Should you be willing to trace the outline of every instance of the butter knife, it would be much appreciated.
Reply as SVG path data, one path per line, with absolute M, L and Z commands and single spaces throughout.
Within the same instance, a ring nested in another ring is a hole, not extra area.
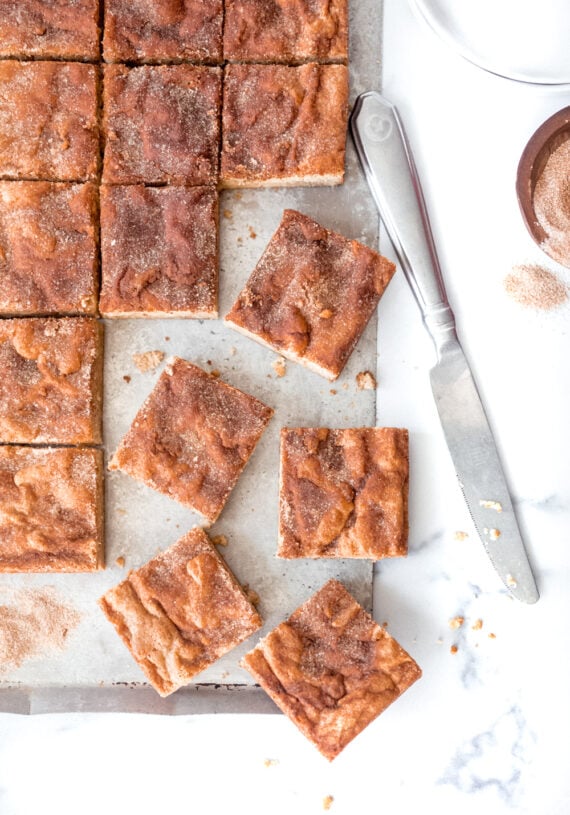
M 375 92 L 367 92 L 358 97 L 352 111 L 350 125 L 355 147 L 373 196 L 404 273 L 422 313 L 425 325 L 433 340 L 437 354 L 437 362 L 430 372 L 431 385 L 444 434 L 468 508 L 481 541 L 497 573 L 512 596 L 523 602 L 534 603 L 540 598 L 514 512 L 510 495 L 492 433 L 473 377 L 457 336 L 454 316 L 448 302 L 419 179 L 401 121 L 394 105 Z

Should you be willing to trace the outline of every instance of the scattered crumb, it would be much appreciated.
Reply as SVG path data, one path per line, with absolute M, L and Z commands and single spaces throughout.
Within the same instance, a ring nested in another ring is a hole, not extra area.
M 449 627 L 452 629 L 457 629 L 461 627 L 464 623 L 466 619 L 462 616 L 457 616 L 449 620 Z
M 242 243 L 243 245 L 243 238 L 240 236 L 238 236 L 237 239 L 237 243 L 241 245 Z
M 118 567 L 123 568 L 125 565 L 125 560 L 124 556 L 120 556 L 116 558 L 115 563 Z
M 123 508 L 117 508 L 116 511 L 117 514 L 121 515 L 125 515 L 127 514 L 127 510 Z
M 463 541 L 469 537 L 467 533 L 463 531 L 456 531 L 454 534 L 454 539 L 457 541 Z
M 319 317 L 323 319 L 329 319 L 333 316 L 333 312 L 331 309 L 325 308 L 319 313 Z
M 517 586 L 517 582 L 515 578 L 511 575 L 509 573 L 506 577 L 506 582 L 509 587 L 514 588 Z
M 229 349 L 229 355 L 232 356 L 233 356 L 237 353 L 237 349 L 233 346 L 232 345 Z
M 215 536 L 211 538 L 213 544 L 216 545 L 226 547 L 228 544 L 228 540 L 226 536 L 221 534 Z
M 569 289 L 558 277 L 555 273 L 542 266 L 534 265 L 522 265 L 513 267 L 512 272 L 505 277 L 504 286 L 508 295 L 520 305 L 541 310 L 552 310 L 566 301 L 569 296 Z
M 450 653 L 452 654 L 456 654 L 458 651 L 458 646 L 456 645 L 452 645 L 450 648 Z
M 235 199 L 239 201 L 240 199 L 241 201 L 243 197 L 243 193 L 239 191 L 234 194 Z
M 233 214 L 232 210 L 228 209 L 224 209 L 223 212 L 223 214 L 224 218 L 228 219 L 232 219 L 233 218 Z
M 323 810 L 329 811 L 331 807 L 334 800 L 334 796 L 328 795 L 324 797 L 323 802 Z
M 206 362 L 207 365 L 212 366 L 213 363 L 212 362 L 209 358 Z
M 346 382 L 342 384 L 342 388 L 345 390 L 348 390 L 349 386 Z
M 359 390 L 374 390 L 377 386 L 376 379 L 370 371 L 362 371 L 357 374 L 356 377 L 357 386 Z
M 502 504 L 496 501 L 492 500 L 480 500 L 479 503 L 480 506 L 487 509 L 493 509 L 499 512 L 503 512 Z
M 220 371 L 217 369 L 215 369 L 210 372 L 210 375 L 215 378 L 219 378 L 220 376 Z
M 338 391 L 335 389 L 330 389 L 330 391 L 329 391 L 331 395 L 336 395 Z
M 495 634 L 491 632 L 491 633 L 488 634 L 488 637 L 491 639 L 496 639 L 496 634 Z
M 127 375 L 125 375 L 124 374 L 123 379 L 127 384 L 131 382 L 131 376 Z
M 270 767 L 275 766 L 279 764 L 279 761 L 276 759 L 272 759 L 268 758 L 263 761 L 265 767 Z
M 154 350 L 138 354 L 133 354 L 132 357 L 134 363 L 140 372 L 145 373 L 156 369 L 163 360 L 165 356 L 164 352 L 158 350 Z
M 388 625 L 388 621 L 384 621 L 381 623 L 381 627 L 385 629 L 386 629 Z
M 170 341 L 170 337 L 169 336 L 165 336 L 164 338 L 166 342 Z
M 9 604 L 0 604 L 0 674 L 17 668 L 30 659 L 64 648 L 69 631 L 76 627 L 80 621 L 80 615 L 76 609 L 60 600 L 52 586 L 35 589 L 22 589 L 14 593 Z
M 248 226 L 249 237 L 252 239 L 256 239 L 257 237 L 257 235 L 253 228 L 250 226 Z
M 255 606 L 260 603 L 260 598 L 258 594 L 254 590 L 250 588 L 248 584 L 244 584 L 242 587 L 245 594 L 250 603 Z
M 483 622 L 481 618 L 475 621 L 475 622 L 472 626 L 472 630 L 481 630 L 483 626 Z
M 272 363 L 272 367 L 275 371 L 278 377 L 282 377 L 285 376 L 287 370 L 285 360 L 281 357 L 280 357 Z
M 489 535 L 492 540 L 496 540 L 501 536 L 501 532 L 497 529 L 492 527 L 489 531 Z

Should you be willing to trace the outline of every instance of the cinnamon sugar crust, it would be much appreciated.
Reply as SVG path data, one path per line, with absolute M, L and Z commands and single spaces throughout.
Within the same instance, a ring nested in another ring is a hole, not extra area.
M 92 318 L 65 318 L 32 318 L 0 320 L 0 443 L 81 444 L 99 444 L 101 439 L 102 367 L 102 325 Z
M 190 682 L 193 677 L 260 628 L 262 621 L 232 573 L 203 530 L 196 527 L 171 547 L 128 576 L 126 580 L 108 592 L 100 601 L 102 609 L 160 696 L 167 696 Z
M 99 56 L 98 31 L 99 0 L 4 0 L 0 5 L 0 56 L 21 58 L 32 57 L 62 59 L 97 60 Z
M 210 524 L 216 520 L 274 411 L 254 398 L 230 386 L 185 360 L 173 358 L 167 365 L 150 395 L 142 406 L 112 459 L 109 468 L 121 470 L 201 514 Z
M 211 63 L 220 63 L 222 56 L 222 27 L 223 13 L 222 0 L 132 0 L 128 3 L 123 0 L 105 0 L 105 28 L 103 42 L 104 59 L 108 62 L 189 61 Z
M 348 55 L 348 0 L 225 0 L 224 57 L 230 61 L 247 62 L 286 63 L 290 64 L 314 61 L 346 62 Z
M 31 179 L 61 181 L 80 181 L 95 180 L 99 154 L 97 115 L 97 67 L 77 62 L 44 61 L 22 62 L 11 60 L 0 60 L 0 177 L 8 179 Z
M 301 363 L 332 380 L 340 374 L 395 271 L 394 264 L 362 244 L 330 231 L 306 216 L 293 210 L 285 210 L 281 223 L 248 281 L 225 319 L 233 326 L 288 358 Z
M 0 572 L 84 572 L 97 570 L 103 566 L 103 460 L 101 451 L 88 449 L 0 446 Z
M 107 65 L 104 70 L 103 123 L 105 142 L 103 181 L 110 184 L 147 183 L 169 183 L 199 185 L 216 183 L 218 170 L 219 119 L 221 100 L 221 69 L 191 65 L 172 65 L 128 67 L 120 65 Z
M 345 148 L 348 105 L 348 74 L 346 66 L 310 64 L 295 67 L 280 65 L 227 65 L 224 71 L 222 134 L 221 185 L 226 188 L 248 186 L 279 186 L 294 182 L 296 186 L 342 183 L 344 175 Z
M 101 313 L 106 316 L 151 316 L 155 314 L 179 316 L 217 317 L 218 273 L 218 194 L 213 187 L 181 187 L 149 188 L 136 186 L 103 186 L 101 190 L 101 224 L 102 288 L 100 302 Z
M 92 184 L 71 184 L 65 183 L 0 181 L 0 272 L 2 283 L 0 290 L 0 314 L 9 316 L 22 314 L 95 314 L 97 309 L 97 272 L 95 226 L 96 212 L 96 187 Z
M 327 759 L 332 760 L 369 724 L 421 676 L 421 670 L 409 654 L 373 620 L 337 580 L 332 580 L 267 636 L 241 662 L 280 708 Z
M 319 428 L 283 428 L 281 432 L 281 476 L 278 556 L 284 558 L 311 558 L 332 557 L 377 559 L 407 555 L 408 519 L 408 433 L 406 429 L 374 427 L 338 430 Z

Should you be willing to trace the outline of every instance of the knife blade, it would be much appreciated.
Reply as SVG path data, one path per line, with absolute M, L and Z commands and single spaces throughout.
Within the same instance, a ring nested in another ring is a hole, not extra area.
M 355 103 L 350 120 L 352 137 L 369 186 L 403 271 L 421 310 L 424 322 L 434 342 L 438 360 L 430 372 L 431 385 L 443 431 L 467 506 L 478 534 L 489 557 L 501 580 L 513 597 L 525 603 L 534 603 L 540 598 L 522 538 L 493 435 L 470 368 L 457 336 L 454 316 L 448 301 L 419 179 L 401 120 L 395 106 L 375 91 L 360 94 Z

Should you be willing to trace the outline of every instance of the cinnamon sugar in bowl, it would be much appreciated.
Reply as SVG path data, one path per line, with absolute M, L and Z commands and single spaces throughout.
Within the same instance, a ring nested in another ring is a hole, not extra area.
M 517 195 L 523 218 L 529 232 L 537 244 L 553 259 L 565 266 L 570 267 L 570 106 L 557 112 L 543 123 L 531 138 L 522 154 L 517 171 Z

